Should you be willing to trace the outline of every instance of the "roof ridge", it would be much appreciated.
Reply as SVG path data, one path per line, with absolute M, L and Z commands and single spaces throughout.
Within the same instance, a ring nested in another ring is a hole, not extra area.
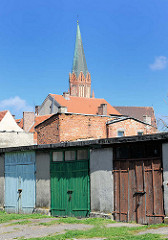
M 77 98 L 91 100 L 89 99 L 96 100 L 105 100 L 106 102 L 108 101 L 103 98 L 89 98 L 85 97 L 73 96 L 68 96 L 71 98 Z M 64 97 L 64 96 L 60 94 L 51 93 L 48 95 L 53 95 L 60 96 Z M 66 100 L 65 97 L 64 99 Z
M 153 108 L 153 106 L 112 106 L 115 107 L 130 107 L 143 108 Z

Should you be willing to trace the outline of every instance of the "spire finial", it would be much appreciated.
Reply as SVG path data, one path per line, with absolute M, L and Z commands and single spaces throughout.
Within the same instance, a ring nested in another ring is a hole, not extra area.
M 79 24 L 79 16 L 77 14 L 77 24 Z

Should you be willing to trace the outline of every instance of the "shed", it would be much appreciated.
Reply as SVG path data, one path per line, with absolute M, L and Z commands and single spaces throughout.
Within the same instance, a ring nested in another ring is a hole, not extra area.
M 12 148 L 0 149 L 0 207 L 10 212 L 43 212 L 61 216 L 104 216 L 112 218 L 118 221 L 135 221 L 139 223 L 147 224 L 163 222 L 168 213 L 168 206 L 167 202 L 168 194 L 168 132 L 158 134 L 94 140 L 87 141 L 69 142 L 54 144 L 38 145 Z M 16 184 L 15 191 L 12 196 L 16 195 L 14 211 L 10 207 L 9 198 L 10 185 L 11 175 L 14 182 L 20 181 L 22 183 L 22 179 L 26 179 L 23 182 L 34 181 L 35 195 L 32 201 L 34 205 L 29 206 L 31 200 L 27 198 L 27 203 L 22 196 L 24 187 L 25 186 Z M 19 193 L 23 202 L 19 201 Z M 5 188 L 5 195 L 3 190 Z M 26 176 L 27 171 L 29 172 Z

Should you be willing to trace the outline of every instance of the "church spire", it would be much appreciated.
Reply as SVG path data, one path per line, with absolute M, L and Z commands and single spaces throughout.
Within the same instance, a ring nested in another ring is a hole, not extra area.
M 81 71 L 82 73 L 83 71 L 84 76 L 86 77 L 88 71 L 85 57 L 84 52 L 82 41 L 79 25 L 79 23 L 77 20 L 77 28 L 76 37 L 75 48 L 73 61 L 72 74 L 74 71 L 75 75 L 76 73 L 77 79 Z
M 77 31 L 76 36 L 75 49 L 74 54 L 72 71 L 69 75 L 69 82 L 70 96 L 85 97 L 90 98 L 91 96 L 91 77 L 89 72 L 88 71 L 85 57 L 83 47 L 80 30 L 78 20 L 77 23 Z

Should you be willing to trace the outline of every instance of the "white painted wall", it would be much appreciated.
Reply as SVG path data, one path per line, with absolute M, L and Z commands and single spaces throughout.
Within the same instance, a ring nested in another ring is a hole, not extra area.
M 0 148 L 12 147 L 23 146 L 34 145 L 34 135 L 33 133 L 19 132 L 14 131 L 16 132 L 14 132 L 10 131 L 12 132 L 0 132 Z
M 7 111 L 6 115 L 4 117 L 0 122 L 0 131 L 12 131 L 23 132 L 23 129 L 20 128 L 13 117 L 9 111 Z
M 21 146 L 34 145 L 34 134 L 32 133 L 27 133 L 22 129 L 18 126 L 15 120 L 9 111 L 8 110 L 4 117 L 0 122 L 0 148 L 11 147 Z

